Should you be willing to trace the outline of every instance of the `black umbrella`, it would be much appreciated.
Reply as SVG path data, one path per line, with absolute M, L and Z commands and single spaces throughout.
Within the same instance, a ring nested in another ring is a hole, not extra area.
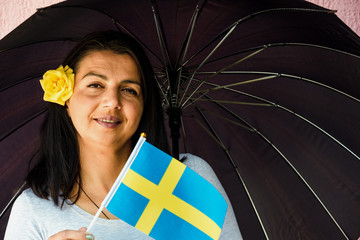
M 70 0 L 41 10 L 0 41 L 0 127 L 0 180 L 2 188 L 0 209 L 4 208 L 21 185 L 31 157 L 37 149 L 39 128 L 46 110 L 46 105 L 42 100 L 43 94 L 38 81 L 46 70 L 57 68 L 66 54 L 82 36 L 92 31 L 112 29 L 126 32 L 136 38 L 145 48 L 152 62 L 163 98 L 164 109 L 169 115 L 174 156 L 184 151 L 201 156 L 212 166 L 223 184 L 232 202 L 243 238 L 249 239 L 354 239 L 360 235 L 360 151 L 359 146 L 360 128 L 358 124 L 360 120 L 360 39 L 331 11 L 301 0 L 261 0 L 196 1 L 154 0 L 128 1 Z M 9 210 L 1 219 L 2 232 L 5 227 Z

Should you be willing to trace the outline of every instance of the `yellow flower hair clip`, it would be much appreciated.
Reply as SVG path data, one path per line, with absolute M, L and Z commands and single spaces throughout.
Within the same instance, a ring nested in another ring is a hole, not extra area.
M 73 93 L 74 83 L 74 74 L 72 69 L 66 65 L 64 68 L 61 64 L 60 67 L 55 70 L 49 70 L 45 73 L 40 81 L 41 86 L 44 91 L 44 95 L 43 99 L 46 101 L 56 103 L 64 106 L 66 101 L 71 97 Z

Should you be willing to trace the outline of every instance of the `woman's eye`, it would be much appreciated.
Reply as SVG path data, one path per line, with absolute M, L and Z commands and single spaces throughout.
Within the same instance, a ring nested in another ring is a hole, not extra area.
M 91 83 L 93 84 L 89 84 L 88 87 L 93 88 L 102 88 L 102 85 L 101 85 L 97 83 Z
M 125 88 L 121 91 L 123 91 L 132 95 L 137 96 L 138 94 L 139 93 L 135 90 L 131 88 Z

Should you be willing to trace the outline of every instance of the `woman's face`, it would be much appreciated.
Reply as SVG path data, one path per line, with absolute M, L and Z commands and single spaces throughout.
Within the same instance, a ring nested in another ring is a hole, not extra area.
M 135 132 L 138 127 L 143 111 L 143 95 L 141 87 L 141 79 L 138 67 L 132 57 L 127 54 L 117 54 L 111 51 L 104 50 L 92 52 L 82 59 L 78 65 L 78 69 L 75 75 L 75 80 L 74 93 L 67 103 L 68 113 L 77 131 L 80 145 L 91 146 L 97 144 L 115 147 L 118 150 L 124 146 L 131 147 L 131 137 Z

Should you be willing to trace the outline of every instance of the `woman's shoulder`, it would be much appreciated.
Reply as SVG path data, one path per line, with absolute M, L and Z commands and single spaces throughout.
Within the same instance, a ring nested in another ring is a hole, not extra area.
M 46 204 L 52 202 L 48 199 L 44 199 L 37 196 L 35 194 L 30 187 L 29 189 L 26 189 L 19 195 L 14 204 L 18 204 L 37 205 L 41 203 L 42 204 Z
M 77 213 L 72 210 L 74 205 L 64 204 L 62 208 L 58 206 L 50 199 L 44 199 L 39 197 L 30 189 L 25 189 L 16 200 L 11 210 L 11 211 L 6 232 L 7 239 L 18 239 L 24 238 L 27 239 L 46 239 L 53 234 L 62 230 L 70 227 L 74 224 L 81 221 L 78 219 L 74 219 L 77 217 Z M 19 226 L 23 226 L 22 232 L 18 232 Z M 17 237 L 21 235 L 21 238 Z
M 25 189 L 19 196 L 19 199 L 24 198 L 34 199 L 38 198 L 35 194 L 31 188 L 29 188 Z
M 182 153 L 184 154 L 180 154 L 180 159 L 184 160 L 182 162 L 190 168 L 195 171 L 208 171 L 213 172 L 213 171 L 210 165 L 202 158 L 198 156 L 188 153 Z
M 183 153 L 185 154 L 180 154 L 180 159 L 183 159 L 183 163 L 191 169 L 197 173 L 211 183 L 217 185 L 215 186 L 219 185 L 219 181 L 213 169 L 212 168 L 205 160 L 198 156 L 188 153 Z
M 53 206 L 54 205 L 51 201 L 47 199 L 43 199 L 35 195 L 33 191 L 30 189 L 26 189 L 17 197 L 12 208 L 12 212 L 14 212 L 20 214 L 26 213 L 28 214 L 36 212 L 40 210 L 48 209 L 48 208 Z
M 15 239 L 15 235 L 18 240 L 18 236 L 28 239 L 34 234 L 34 239 L 42 239 L 39 234 L 42 234 L 38 230 L 39 227 L 35 224 L 39 223 L 39 219 L 43 218 L 46 219 L 51 214 L 48 210 L 51 205 L 51 201 L 37 197 L 31 189 L 26 189 L 20 194 L 14 203 L 12 207 L 11 212 L 6 230 L 5 239 Z M 22 226 L 21 230 L 23 231 L 19 232 L 19 226 Z
M 205 179 L 213 185 L 222 195 L 225 199 L 228 205 L 227 213 L 224 224 L 220 239 L 242 239 L 242 238 L 233 210 L 231 203 L 224 189 L 212 168 L 205 160 L 200 157 L 188 153 L 186 154 L 181 154 L 179 159 L 183 159 L 183 163 L 196 172 Z
M 194 170 L 193 168 L 198 168 L 202 167 L 211 168 L 210 166 L 205 160 L 198 156 L 188 153 L 182 153 L 184 154 L 180 154 L 180 159 L 183 160 L 183 163 Z

